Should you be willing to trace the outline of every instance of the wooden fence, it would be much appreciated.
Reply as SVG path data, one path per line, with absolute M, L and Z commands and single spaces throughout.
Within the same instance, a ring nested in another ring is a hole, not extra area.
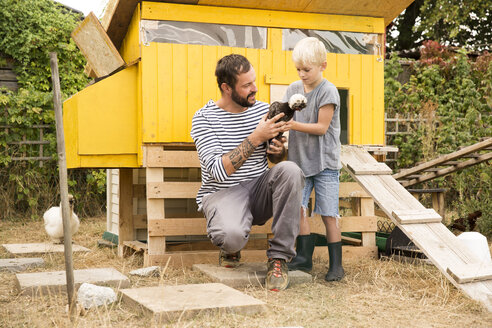
M 44 145 L 48 145 L 50 143 L 48 140 L 44 140 L 44 137 L 46 130 L 53 130 L 55 127 L 47 124 L 41 124 L 39 125 L 34 125 L 30 128 L 37 130 L 37 136 L 36 140 L 27 140 L 26 134 L 22 136 L 21 140 L 7 142 L 7 154 L 11 155 L 13 161 L 38 161 L 40 167 L 43 167 L 44 161 L 54 160 L 52 156 L 47 156 Z M 8 125 L 1 125 L 0 129 L 3 129 L 8 135 L 13 126 Z M 33 146 L 28 149 L 21 146 Z

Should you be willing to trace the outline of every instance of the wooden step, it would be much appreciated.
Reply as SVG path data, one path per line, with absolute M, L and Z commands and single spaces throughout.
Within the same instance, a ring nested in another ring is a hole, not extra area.
M 402 210 L 393 210 L 392 215 L 397 222 L 401 224 L 414 224 L 435 223 L 441 223 L 442 217 L 433 209 L 427 209 L 409 210 L 406 209 Z
M 451 275 L 458 283 L 467 283 L 492 279 L 492 264 L 488 263 L 475 263 L 469 264 L 463 266 L 452 268 L 447 268 L 447 273 Z
M 347 164 L 347 168 L 353 173 L 357 175 L 385 175 L 392 174 L 392 171 L 390 167 L 388 167 L 385 163 L 381 163 L 377 162 L 379 163 L 349 163 Z

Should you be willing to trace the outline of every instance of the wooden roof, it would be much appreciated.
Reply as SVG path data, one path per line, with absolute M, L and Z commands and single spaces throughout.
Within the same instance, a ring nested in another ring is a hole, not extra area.
M 335 14 L 384 18 L 385 25 L 387 25 L 415 0 L 381 0 L 377 1 L 363 0 L 151 0 L 154 2 L 160 2 L 230 7 L 259 9 L 300 12 L 307 13 Z M 107 29 L 107 33 L 117 48 L 119 48 L 124 37 L 134 11 L 139 0 L 110 0 L 105 15 L 102 19 L 103 26 Z

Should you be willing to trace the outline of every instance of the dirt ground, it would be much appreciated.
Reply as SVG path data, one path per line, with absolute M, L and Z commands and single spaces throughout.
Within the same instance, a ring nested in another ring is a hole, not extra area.
M 323 279 L 327 264 L 316 261 L 314 272 L 315 278 L 312 283 L 296 285 L 282 292 L 270 292 L 256 286 L 240 290 L 267 303 L 267 311 L 262 314 L 247 316 L 224 313 L 202 313 L 189 320 L 181 320 L 165 325 L 157 325 L 140 310 L 118 302 L 106 308 L 102 307 L 77 317 L 72 326 L 66 313 L 66 296 L 51 294 L 35 297 L 18 295 L 15 285 L 15 277 L 13 273 L 0 272 L 0 327 L 223 327 L 407 327 L 492 327 L 492 314 L 480 304 L 470 299 L 455 288 L 434 266 L 422 264 L 412 264 L 370 259 L 343 261 L 347 276 L 340 282 L 326 283 Z M 106 219 L 98 218 L 82 219 L 80 230 L 73 238 L 75 243 L 90 248 L 90 253 L 74 253 L 74 269 L 105 267 L 113 267 L 125 274 L 142 266 L 142 259 L 139 255 L 121 259 L 114 248 L 98 248 L 97 243 L 105 229 Z M 24 243 L 48 241 L 41 221 L 20 222 L 0 221 L 0 243 Z M 140 278 L 129 276 L 133 287 L 201 283 L 210 282 L 208 278 L 187 268 L 167 268 L 160 277 Z M 47 264 L 41 268 L 32 268 L 30 272 L 64 270 L 63 254 L 42 256 Z M 9 258 L 9 254 L 1 247 L 0 258 Z

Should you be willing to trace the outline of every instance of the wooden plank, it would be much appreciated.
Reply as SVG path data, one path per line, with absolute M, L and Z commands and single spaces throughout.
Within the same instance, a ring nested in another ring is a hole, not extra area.
M 134 229 L 146 229 L 147 227 L 147 215 L 145 214 L 134 214 L 133 217 L 133 225 Z
M 4 81 L 17 82 L 17 77 L 13 71 L 14 70 L 8 69 L 0 69 L 0 81 Z
M 441 223 L 442 217 L 433 209 L 429 209 L 421 210 L 423 209 L 413 210 L 406 210 L 408 209 L 402 210 L 397 209 L 392 211 L 392 215 L 397 222 L 401 224 L 412 224 L 435 223 Z
M 175 252 L 179 251 L 181 252 L 194 251 L 217 250 L 217 246 L 213 245 L 210 240 L 205 240 L 207 241 L 202 241 L 172 242 L 167 243 L 166 247 L 168 252 Z M 256 239 L 250 238 L 243 250 L 266 250 L 268 247 L 268 240 L 265 238 L 260 239 Z
M 133 187 L 133 197 L 138 198 L 146 198 L 146 185 L 144 184 L 134 184 Z
M 119 174 L 119 218 L 118 225 L 119 223 L 118 234 L 118 255 L 121 257 L 125 256 L 123 244 L 125 241 L 129 241 L 134 240 L 133 214 L 132 189 L 132 169 L 121 168 Z
M 371 198 L 361 198 L 361 215 L 362 217 L 366 217 L 371 216 L 375 218 L 374 203 L 373 199 Z M 376 246 L 376 236 L 375 232 L 368 232 L 362 231 L 361 236 L 362 245 L 365 246 Z M 374 230 L 377 230 L 377 219 L 375 219 L 375 223 L 376 229 Z
M 360 246 L 362 245 L 362 241 L 359 239 L 350 237 L 342 236 L 341 237 L 342 242 L 350 244 L 356 246 Z
M 472 264 L 468 264 L 464 266 L 452 268 L 447 268 L 447 273 L 451 275 L 457 282 L 461 284 L 463 283 L 467 283 L 492 279 L 492 265 L 488 263 L 476 263 Z
M 123 242 L 123 245 L 132 249 L 135 251 L 146 251 L 147 249 L 147 244 L 144 243 L 139 241 L 127 241 Z
M 0 81 L 0 86 L 3 87 L 4 87 L 12 91 L 16 91 L 18 88 L 18 83 L 13 81 Z
M 201 184 L 200 182 L 160 182 L 158 183 L 151 183 L 146 186 L 149 188 L 148 195 L 149 198 L 195 198 Z M 344 182 L 340 184 L 339 197 L 343 198 L 354 197 L 371 197 L 368 193 L 362 189 L 358 183 L 354 182 Z M 312 195 L 314 197 L 314 190 Z
M 342 232 L 377 232 L 377 216 L 347 216 L 345 217 L 341 217 L 339 221 L 340 228 Z M 319 214 L 316 214 L 312 217 L 308 218 L 310 226 L 311 232 L 320 234 L 325 235 L 326 231 L 325 227 Z
M 153 220 L 159 220 L 165 218 L 164 199 L 151 199 L 147 196 L 147 217 L 148 221 Z M 166 250 L 166 238 L 153 236 L 148 235 L 147 239 L 148 241 L 148 255 L 160 255 L 165 254 Z M 146 168 L 146 177 L 147 185 L 150 183 L 162 181 L 164 180 L 164 170 L 161 168 Z M 151 264 L 145 262 L 146 258 L 147 260 L 150 258 L 146 257 L 144 259 L 144 265 L 147 266 Z M 148 186 L 146 190 L 149 190 Z
M 341 182 L 339 186 L 339 198 L 360 197 L 370 197 L 370 195 L 356 182 Z M 314 196 L 314 192 L 313 190 L 313 194 Z
M 343 260 L 351 259 L 364 258 L 377 258 L 378 254 L 378 248 L 375 246 L 342 246 L 342 256 Z M 319 246 L 314 248 L 313 258 L 317 258 L 325 261 L 329 261 L 329 256 L 328 251 L 326 246 Z
M 203 263 L 208 263 L 217 264 L 218 262 L 219 250 L 213 251 L 199 251 L 177 252 L 168 252 L 162 255 L 150 255 L 146 254 L 147 259 L 146 262 L 150 265 L 165 265 L 169 262 L 169 266 L 177 268 L 186 267 L 190 267 L 194 264 Z M 365 247 L 343 246 L 342 249 L 343 259 L 366 258 L 377 258 L 377 247 Z M 266 250 L 251 250 L 243 249 L 241 252 L 241 262 L 267 262 Z M 315 247 L 315 249 L 313 257 L 320 258 L 324 260 L 328 260 L 328 253 L 326 245 L 321 247 Z
M 201 251 L 179 252 L 170 252 L 160 255 L 147 255 L 148 259 L 147 258 L 148 265 L 165 265 L 169 262 L 169 266 L 177 268 L 184 267 L 190 267 L 194 264 L 203 263 L 207 263 L 218 264 L 219 250 L 215 250 L 213 251 Z M 241 250 L 241 262 L 266 262 L 267 258 L 265 250 Z
M 195 151 L 178 151 L 164 150 L 162 146 L 146 146 L 147 150 L 147 156 L 145 166 L 148 167 L 171 167 L 178 168 L 183 167 L 188 168 L 192 167 L 195 168 L 199 168 L 200 164 L 197 152 Z
M 147 197 L 150 199 L 178 198 L 195 198 L 199 189 L 201 185 L 201 182 L 147 182 Z
M 361 164 L 357 163 L 349 163 L 347 164 L 347 168 L 353 173 L 357 175 L 379 175 L 392 174 L 392 170 L 385 163 L 381 163 L 377 162 L 379 163 L 365 163 Z
M 492 143 L 492 137 L 483 141 L 464 148 L 458 151 L 448 154 L 439 157 L 433 160 L 423 163 L 412 168 L 406 169 L 393 175 L 393 178 L 400 179 L 412 174 L 422 171 L 441 164 L 441 165 L 449 161 L 457 159 L 463 156 L 477 151 L 484 148 L 489 147 Z
M 148 232 L 149 236 L 168 236 L 191 235 L 206 235 L 206 220 L 203 218 L 175 218 L 171 219 L 168 218 L 164 219 L 148 220 Z M 352 217 L 342 217 L 340 220 L 340 228 L 342 232 L 370 232 L 374 233 L 377 229 L 377 216 L 354 216 Z M 312 233 L 319 233 L 324 235 L 326 232 L 325 227 L 319 215 L 309 218 Z M 271 232 L 271 219 L 265 225 L 261 226 L 252 225 L 251 234 L 262 234 Z
M 119 68 L 125 65 L 124 61 L 103 28 L 96 16 L 91 12 L 74 30 L 71 34 L 73 39 L 87 60 L 92 69 L 98 77 L 103 77 L 113 72 Z
M 149 236 L 169 236 L 192 235 L 207 235 L 205 218 L 175 218 L 171 219 L 167 218 L 165 219 L 160 219 L 148 220 L 148 232 Z M 271 232 L 271 219 L 264 226 L 252 226 L 250 234 L 265 234 Z

